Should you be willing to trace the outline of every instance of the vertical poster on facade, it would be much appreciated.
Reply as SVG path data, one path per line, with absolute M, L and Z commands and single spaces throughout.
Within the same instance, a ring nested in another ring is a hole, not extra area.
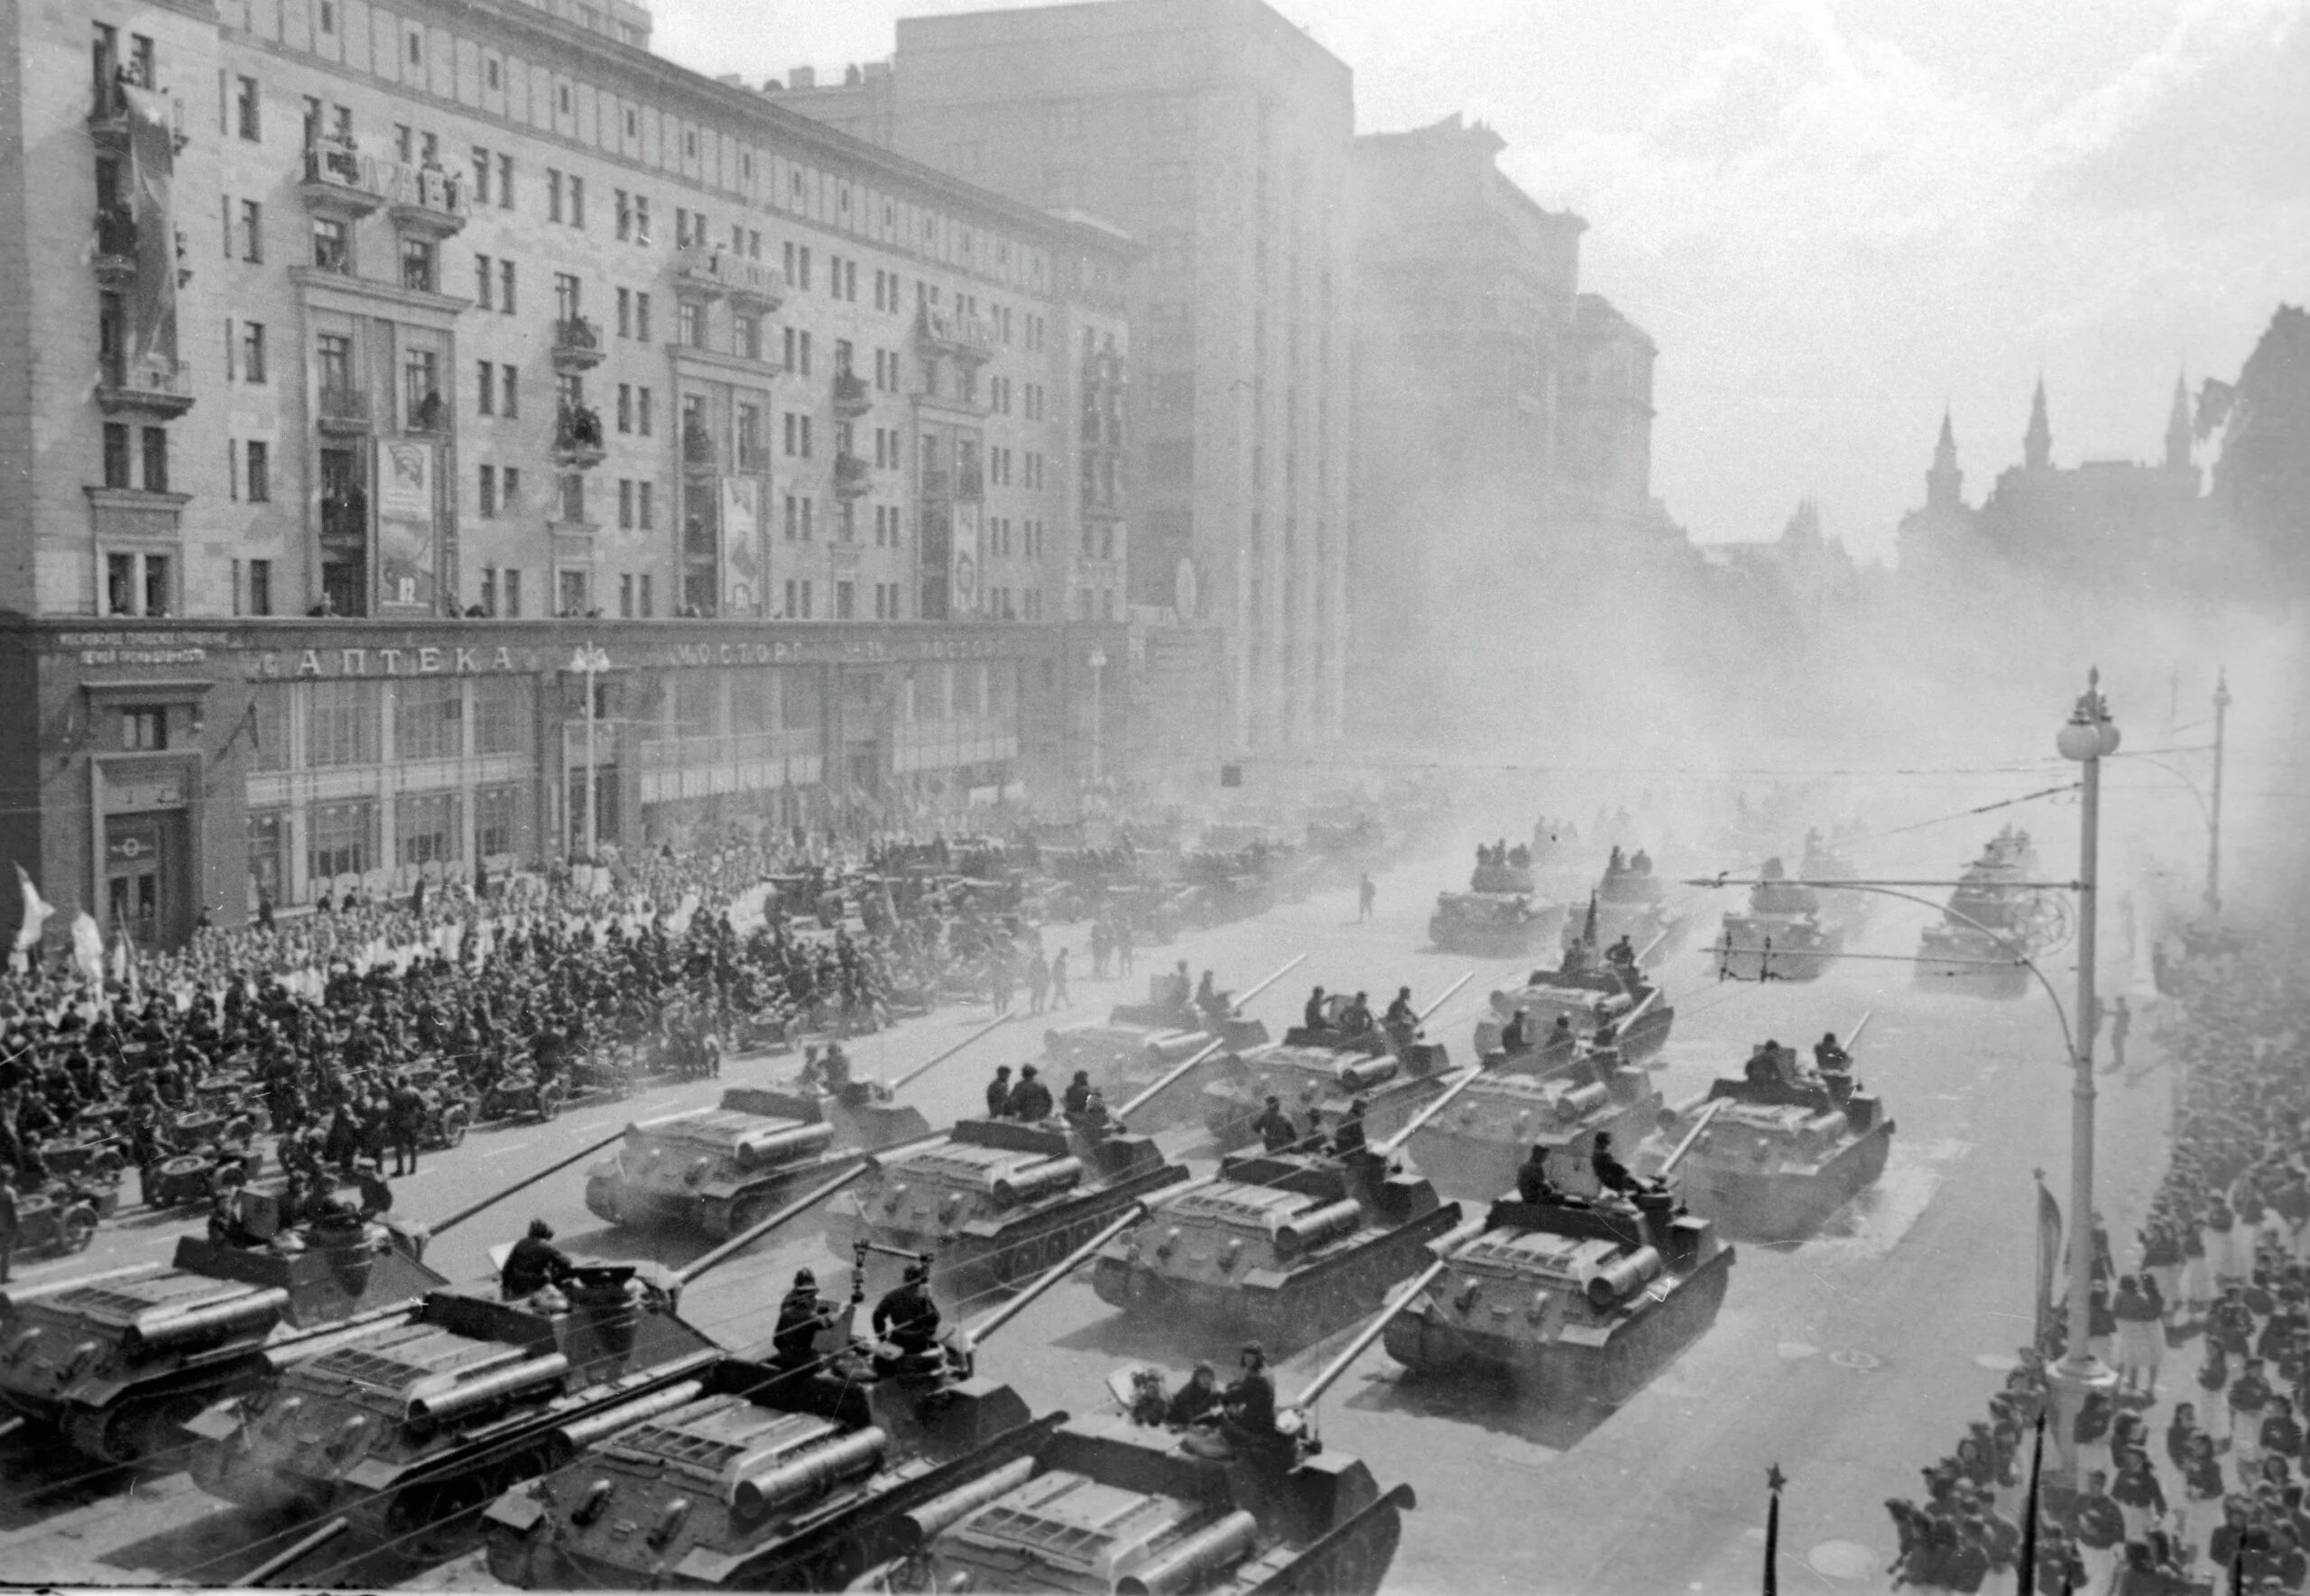
M 724 613 L 736 617 L 759 614 L 764 586 L 760 480 L 751 476 L 724 476 L 721 481 L 724 561 Z
M 389 438 L 377 440 L 375 467 L 377 607 L 380 613 L 413 610 L 430 613 L 435 607 L 437 577 L 435 446 L 430 442 Z
M 172 206 L 174 139 L 171 104 L 165 97 L 150 89 L 123 86 L 129 125 L 130 203 L 135 229 L 136 275 L 130 297 L 131 315 L 127 351 L 133 371 L 160 374 L 174 372 L 177 356 L 177 267 Z
M 960 501 L 953 505 L 952 560 L 952 615 L 958 620 L 976 615 L 981 606 L 980 581 L 982 573 L 980 540 L 981 506 L 976 502 Z

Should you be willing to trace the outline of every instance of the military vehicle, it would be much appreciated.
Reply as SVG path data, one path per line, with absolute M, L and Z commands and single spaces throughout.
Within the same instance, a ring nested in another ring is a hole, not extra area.
M 1821 896 L 1820 913 L 1824 921 L 1843 930 L 1849 936 L 1858 933 L 1871 917 L 1877 900 L 1868 891 L 1837 889 L 1831 883 L 1859 879 L 1859 872 L 1848 855 L 1839 850 L 1838 841 L 1858 828 L 1840 827 L 1834 835 L 1826 837 L 1816 828 L 1808 830 L 1798 879 L 1816 885 Z
M 1062 1259 L 1136 1199 L 1188 1177 L 1185 1167 L 1168 1162 L 1152 1138 L 1115 1128 L 1072 1131 L 1058 1123 L 967 1118 L 929 1142 L 868 1158 L 865 1182 L 836 1200 L 828 1211 L 827 1240 L 837 1255 L 847 1257 L 858 1241 L 905 1255 L 935 1255 L 941 1290 L 958 1295 L 1023 1282 Z
M 1589 897 L 1586 912 L 1576 920 L 1567 914 L 1563 932 L 1565 946 L 1584 939 L 1592 950 L 1605 950 L 1625 938 L 1642 965 L 1674 952 L 1689 925 L 1690 916 L 1668 908 L 1663 881 L 1654 873 L 1650 858 L 1640 852 L 1628 856 L 1616 847 Z
M 1669 1111 L 1660 1134 L 1692 1141 L 1683 1187 L 1690 1206 L 1740 1240 L 1786 1241 L 1807 1236 L 1883 1173 L 1896 1126 L 1875 1094 L 1860 1090 L 1850 1070 L 1803 1071 L 1787 1048 L 1769 1058 L 1760 1048 L 1740 1079 L 1719 1077 L 1705 1094 Z M 1869 1019 L 1865 1016 L 1844 1043 L 1848 1055 L 1856 1047 Z
M 2065 938 L 2066 911 L 2058 896 L 2035 887 L 2038 863 L 2028 834 L 2007 826 L 1985 846 L 1982 854 L 1964 870 L 1942 919 L 1924 928 L 1912 983 L 1929 990 L 2003 999 L 2019 998 L 2027 992 L 2031 979 L 2022 959 Z
M 1713 1324 L 1724 1296 L 1735 1252 L 1706 1220 L 1686 1213 L 1665 1183 L 1692 1146 L 1689 1138 L 1662 1162 L 1662 1182 L 1626 1195 L 1603 1191 L 1588 1161 L 1549 1159 L 1547 1183 L 1525 1183 L 1493 1202 L 1486 1214 L 1441 1240 L 1412 1303 L 1386 1324 L 1386 1351 L 1407 1369 L 1424 1373 L 1495 1372 L 1538 1395 L 1609 1407 L 1623 1404 Z
M 855 1166 L 676 1272 L 633 1264 L 577 1266 L 568 1278 L 515 1303 L 476 1290 L 437 1290 L 390 1318 L 337 1333 L 328 1349 L 280 1367 L 274 1379 L 201 1415 L 188 1426 L 202 1438 L 192 1462 L 195 1481 L 210 1494 L 269 1511 L 347 1518 L 357 1535 L 402 1564 L 426 1564 L 460 1551 L 477 1531 L 480 1513 L 502 1490 L 558 1465 L 585 1436 L 644 1410 L 653 1400 L 704 1377 L 725 1350 L 679 1314 L 681 1287 L 864 1173 Z
M 1201 1091 L 1205 1125 L 1223 1153 L 1258 1139 L 1254 1124 L 1271 1094 L 1302 1135 L 1339 1121 L 1357 1097 L 1364 1100 L 1366 1134 L 1389 1135 L 1443 1088 L 1448 1056 L 1444 1044 L 1422 1040 L 1418 1029 L 1473 977 L 1465 973 L 1415 1016 L 1415 1024 L 1394 1034 L 1379 1023 L 1353 1036 L 1339 1028 L 1350 999 L 1335 993 L 1325 1001 L 1326 1026 L 1289 1028 L 1282 1042 L 1223 1057 Z
M 1726 913 L 1716 947 L 1719 979 L 1751 981 L 1816 979 L 1843 949 L 1846 930 L 1841 926 L 1823 920 L 1818 892 L 1811 887 L 1788 882 L 1784 863 L 1778 856 L 1766 860 L 1760 881 L 1752 885 L 1747 910 Z
M 1203 1338 L 1214 1331 L 1252 1334 L 1282 1348 L 1306 1345 L 1381 1307 L 1389 1288 L 1417 1270 L 1428 1243 L 1460 1222 L 1458 1204 L 1441 1202 L 1427 1178 L 1391 1171 L 1384 1153 L 1359 1148 L 1335 1156 L 1313 1147 L 1224 1158 L 1216 1181 L 1153 1199 L 1147 1219 L 1103 1250 L 1093 1279 L 1098 1296 L 1129 1315 Z
M 682 1400 L 661 1402 L 614 1431 L 598 1423 L 578 1443 L 601 1443 L 550 1473 L 498 1498 L 483 1520 L 492 1574 L 503 1582 L 530 1588 L 842 1589 L 864 1568 L 899 1551 L 907 1514 L 958 1491 L 994 1491 L 1067 1415 L 1034 1418 L 1014 1389 L 975 1374 L 977 1352 L 992 1334 L 1089 1255 L 1091 1247 L 1137 1217 L 1136 1205 L 1009 1303 L 935 1352 L 910 1359 L 885 1346 L 870 1351 L 852 1339 L 864 1296 L 864 1247 L 855 1252 L 850 1301 L 816 1336 L 804 1360 L 786 1361 L 769 1345 L 723 1360 Z
M 1481 862 L 1474 867 L 1466 893 L 1440 893 L 1429 924 L 1430 941 L 1440 949 L 1482 957 L 1521 957 L 1545 946 L 1557 935 L 1565 918 L 1563 904 L 1541 900 L 1531 866 Z
M 1047 1068 L 1057 1077 L 1084 1068 L 1105 1098 L 1117 1101 L 1137 1093 L 1216 1038 L 1236 1052 L 1265 1045 L 1270 1038 L 1265 1024 L 1243 1014 L 1244 1006 L 1306 959 L 1299 954 L 1240 995 L 1222 994 L 1224 1005 L 1215 1013 L 1197 1008 L 1181 973 L 1151 974 L 1148 1002 L 1115 1006 L 1106 1022 L 1086 1021 L 1045 1031 Z M 1194 1098 L 1174 1093 L 1164 1097 L 1164 1108 L 1141 1121 L 1141 1129 L 1157 1130 L 1194 1114 Z
M 249 1387 L 266 1374 L 271 1363 L 345 1324 L 373 1322 L 447 1279 L 421 1264 L 422 1240 L 398 1226 L 333 1216 L 263 1238 L 263 1245 L 242 1248 L 193 1236 L 179 1239 L 171 1261 L 0 1290 L 0 1407 L 55 1429 L 72 1447 L 98 1461 L 125 1465 L 165 1454 L 183 1439 L 180 1426 L 217 1399 Z
M 1596 959 L 1585 941 L 1568 949 L 1557 969 L 1532 971 L 1522 988 L 1492 993 L 1475 1027 L 1474 1047 L 1480 1062 L 1501 1057 L 1509 1068 L 1547 1075 L 1568 1066 L 1581 1047 L 1614 1046 L 1630 1063 L 1647 1065 L 1662 1051 L 1674 1023 L 1675 1009 L 1663 1001 L 1664 992 L 1641 973 L 1640 964 L 1622 964 Z
M 836 1144 L 837 1126 L 827 1118 L 825 1094 L 806 1095 L 775 1088 L 725 1088 L 717 1106 L 655 1117 L 628 1125 L 617 1151 L 588 1170 L 585 1201 L 590 1212 L 614 1224 L 637 1228 L 685 1228 L 721 1240 L 746 1230 L 797 1192 L 857 1160 L 864 1149 Z M 906 1110 L 918 1134 L 926 1130 L 917 1111 Z M 862 1123 L 879 1132 L 878 1116 L 869 1115 Z
M 1516 1171 L 1535 1146 L 1548 1149 L 1555 1163 L 1586 1165 L 1598 1132 L 1609 1132 L 1618 1147 L 1635 1148 L 1656 1129 L 1663 1101 L 1648 1071 L 1629 1062 L 1616 1047 L 1576 1047 L 1562 1067 L 1541 1067 L 1541 1054 L 1529 1050 L 1492 1061 L 1447 1094 L 1448 1098 L 1413 1127 L 1406 1146 L 1416 1167 L 1450 1197 L 1486 1202 L 1513 1186 Z
M 871 1571 L 850 1588 L 886 1591 L 1025 1591 L 1122 1596 L 1193 1591 L 1237 1596 L 1265 1592 L 1322 1592 L 1328 1596 L 1372 1596 L 1385 1578 L 1400 1540 L 1402 1513 L 1417 1506 L 1410 1485 L 1382 1490 L 1360 1459 L 1326 1453 L 1314 1419 L 1314 1402 L 1367 1348 L 1387 1320 L 1368 1326 L 1278 1416 L 1271 1434 L 1231 1435 L 1223 1426 L 1169 1427 L 1159 1422 L 1166 1392 L 1153 1370 L 1123 1370 L 1109 1383 L 1131 1408 L 1067 1420 L 1026 1459 L 913 1509 L 901 1521 L 901 1554 Z

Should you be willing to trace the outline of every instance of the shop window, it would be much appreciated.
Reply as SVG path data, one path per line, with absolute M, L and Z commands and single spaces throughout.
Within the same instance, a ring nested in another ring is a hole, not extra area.
M 310 684 L 311 694 L 309 724 L 309 762 L 317 767 L 378 763 L 378 684 L 360 681 L 319 681 Z
M 309 875 L 319 885 L 337 877 L 361 874 L 372 868 L 376 859 L 377 807 L 374 800 L 362 799 L 314 805 L 308 813 L 308 828 L 310 837 L 308 863 Z
M 457 758 L 463 751 L 462 684 L 454 678 L 411 680 L 396 686 L 395 751 L 396 760 Z
M 419 794 L 402 793 L 395 803 L 396 863 L 404 866 L 454 861 L 462 855 L 457 794 L 451 792 Z

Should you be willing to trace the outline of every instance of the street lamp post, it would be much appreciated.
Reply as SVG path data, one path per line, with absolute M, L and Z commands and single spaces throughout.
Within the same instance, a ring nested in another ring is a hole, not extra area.
M 590 864 L 597 854 L 596 735 L 596 678 L 599 671 L 608 669 L 610 662 L 605 652 L 596 644 L 581 644 L 574 652 L 569 669 L 583 675 L 585 685 L 584 719 L 585 723 L 585 824 L 584 828 L 585 855 Z
M 2209 852 L 2204 902 L 2209 915 L 2218 917 L 2222 907 L 2220 878 L 2221 865 L 2221 830 L 2226 714 L 2232 701 L 2226 685 L 2226 671 L 2219 671 L 2213 702 L 2215 713 L 2213 744 Z
M 1090 778 L 1095 788 L 1102 778 L 1103 698 L 1103 672 L 1109 660 L 1102 649 L 1095 648 L 1086 660 L 1092 676 Z
M 2121 734 L 2110 718 L 2095 669 L 2056 742 L 2061 755 L 2083 765 L 2077 945 L 2077 1024 L 2074 1038 L 2073 1133 L 2066 1352 L 2051 1373 L 2059 1421 L 2056 1439 L 2064 1473 L 2074 1486 L 2078 1479 L 2075 1421 L 2090 1392 L 2111 1388 L 2115 1376 L 2092 1354 L 2093 1187 L 2095 1094 L 2093 1053 L 2099 1016 L 2095 983 L 2099 807 L 2102 760 L 2118 750 Z

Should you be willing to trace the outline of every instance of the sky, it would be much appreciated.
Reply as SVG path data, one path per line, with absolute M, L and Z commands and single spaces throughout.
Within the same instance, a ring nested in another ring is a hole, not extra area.
M 1890 558 L 1899 516 L 1917 503 L 1944 406 L 1952 411 L 1971 501 L 2019 458 L 2033 383 L 2047 382 L 2056 463 L 2158 456 L 2176 374 L 2232 378 L 2278 303 L 2310 299 L 2310 0 L 1280 0 L 1276 7 L 1354 69 L 1359 132 L 1412 128 L 1460 111 L 1506 138 L 1502 165 L 1538 199 L 1585 217 L 1583 288 L 1608 296 L 1658 342 L 1654 492 L 1700 541 L 1769 539 L 1803 497 L 1818 503 L 1825 530 L 1865 558 Z M 956 0 L 655 0 L 655 50 L 688 68 L 760 78 L 890 57 L 896 16 L 991 8 Z

